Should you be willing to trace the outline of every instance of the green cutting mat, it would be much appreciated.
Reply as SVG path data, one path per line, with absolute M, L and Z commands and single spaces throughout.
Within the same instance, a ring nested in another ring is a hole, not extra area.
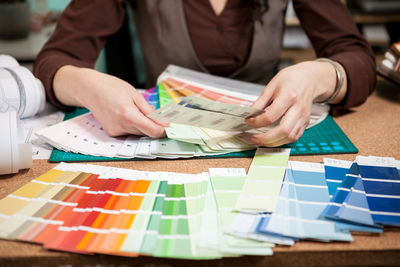
M 350 140 L 336 123 L 331 116 L 327 116 L 322 122 L 315 126 L 306 130 L 302 136 L 297 142 L 284 146 L 285 147 L 291 147 L 291 155 L 304 155 L 327 154 L 358 153 L 358 150 Z M 59 162 L 63 161 L 68 162 L 91 161 L 106 161 L 129 160 L 143 160 L 141 159 L 131 159 L 102 157 L 86 155 L 62 151 L 54 148 L 49 161 L 52 162 Z M 218 157 L 222 158 L 229 157 L 253 157 L 256 150 L 251 150 L 249 151 L 229 153 L 222 155 L 201 157 L 204 158 L 211 158 Z M 83 114 L 88 112 L 88 109 L 76 108 L 75 110 L 66 114 L 64 119 L 66 120 Z

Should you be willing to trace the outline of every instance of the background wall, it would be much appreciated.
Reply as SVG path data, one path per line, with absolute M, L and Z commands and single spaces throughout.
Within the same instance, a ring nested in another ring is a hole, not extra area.
M 72 0 L 29 0 L 30 2 L 32 12 L 34 12 L 40 14 L 45 14 L 50 11 L 51 12 L 62 12 L 71 1 Z M 102 72 L 107 72 L 107 70 L 105 58 L 105 54 L 104 49 L 100 54 L 98 59 L 95 65 L 95 69 Z

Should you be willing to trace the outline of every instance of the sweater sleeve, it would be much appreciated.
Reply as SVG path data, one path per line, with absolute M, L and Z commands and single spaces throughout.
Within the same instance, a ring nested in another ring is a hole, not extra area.
M 41 50 L 35 61 L 33 72 L 35 76 L 41 80 L 45 88 L 47 97 L 50 102 L 61 109 L 68 109 L 55 96 L 53 88 L 53 80 L 55 75 L 59 68 L 66 65 L 71 65 L 81 67 L 93 68 L 100 52 L 105 45 L 107 37 L 117 32 L 123 23 L 125 15 L 125 0 L 73 0 L 62 14 L 57 24 L 55 31 L 48 41 Z
M 347 79 L 347 93 L 343 101 L 338 105 L 347 108 L 360 105 L 365 102 L 368 96 L 374 90 L 376 81 L 376 68 L 374 55 L 372 49 L 359 32 L 348 9 L 342 4 L 340 0 L 325 0 L 321 1 L 305 0 L 293 0 L 294 7 L 301 24 L 309 38 L 315 50 L 317 57 L 324 57 L 329 58 L 340 63 L 346 71 Z

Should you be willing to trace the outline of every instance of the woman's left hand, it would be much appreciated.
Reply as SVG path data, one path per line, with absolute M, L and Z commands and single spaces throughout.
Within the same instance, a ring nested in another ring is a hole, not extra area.
M 261 109 L 265 109 L 265 112 L 255 117 L 249 118 L 245 121 L 252 127 L 257 128 L 267 126 L 279 121 L 277 126 L 265 133 L 254 135 L 251 140 L 258 145 L 262 146 L 273 147 L 293 142 L 299 139 L 308 125 L 310 118 L 312 103 L 326 100 L 333 92 L 336 86 L 336 70 L 329 62 L 307 61 L 286 68 L 280 71 L 268 84 L 264 89 L 262 93 L 252 106 Z M 344 83 L 342 89 L 337 97 L 332 102 L 336 103 L 342 100 L 345 94 L 346 83 Z M 344 70 L 341 66 L 343 74 Z

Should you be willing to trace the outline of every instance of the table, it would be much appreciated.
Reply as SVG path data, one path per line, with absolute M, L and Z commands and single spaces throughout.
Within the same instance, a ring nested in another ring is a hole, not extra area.
M 274 250 L 274 256 L 262 257 L 248 256 L 211 261 L 191 261 L 146 257 L 132 258 L 104 255 L 96 255 L 90 256 L 61 252 L 47 251 L 38 245 L 12 241 L 0 240 L 0 266 L 28 266 L 33 265 L 44 266 L 67 265 L 75 266 L 79 265 L 92 266 L 96 265 L 113 266 L 129 265 L 142 266 L 171 266 L 178 265 L 207 266 L 211 265 L 220 266 L 400 266 L 400 228 L 385 228 L 383 234 L 377 235 L 354 235 L 355 240 L 350 243 L 324 243 L 309 241 L 298 242 L 292 247 L 277 246 Z M 400 160 L 400 87 L 383 80 L 378 80 L 377 89 L 364 105 L 347 112 L 335 112 L 335 120 L 359 149 L 359 155 L 390 156 Z M 251 162 L 251 158 L 236 158 L 220 159 L 161 160 L 155 161 L 138 161 L 94 163 L 103 165 L 152 171 L 156 170 L 195 173 L 206 171 L 211 167 L 243 167 L 247 169 Z M 0 198 L 4 197 L 34 178 L 53 168 L 55 164 L 49 163 L 45 160 L 35 160 L 32 168 L 13 175 L 0 176 Z M 316 156 L 291 156 L 291 160 L 322 162 L 323 155 Z M 356 154 L 344 154 L 342 155 L 330 155 L 331 158 L 354 160 Z

